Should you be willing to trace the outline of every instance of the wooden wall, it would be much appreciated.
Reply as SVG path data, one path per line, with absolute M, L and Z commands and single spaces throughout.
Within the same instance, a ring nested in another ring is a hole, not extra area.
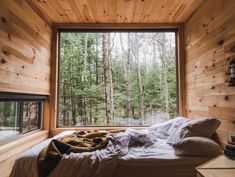
M 48 130 L 44 130 L 33 134 L 28 135 L 23 137 L 19 140 L 17 141 L 13 141 L 7 144 L 0 146 L 0 177 L 9 177 L 9 175 L 16 159 L 24 152 L 28 150 L 39 143 L 48 138 Z
M 0 0 L 0 91 L 9 92 L 34 93 L 37 94 L 49 95 L 50 91 L 50 74 L 51 40 L 52 30 L 34 11 L 27 3 L 25 0 Z
M 35 94 L 50 95 L 50 89 L 51 41 L 52 31 L 50 26 L 44 22 L 36 12 L 29 6 L 25 0 L 0 0 L 0 91 L 9 92 L 31 93 Z M 15 160 L 23 152 L 42 141 L 48 138 L 48 131 L 39 131 L 39 132 L 4 145 L 0 146 L 0 177 L 8 177 Z M 48 123 L 48 117 L 46 121 Z
M 235 87 L 227 87 L 225 82 L 229 79 L 226 74 L 229 60 L 231 60 L 232 56 L 231 48 L 235 45 L 235 0 L 207 0 L 204 4 L 203 3 L 185 24 L 186 63 L 186 115 L 191 118 L 196 118 L 204 116 L 217 117 L 222 123 L 218 131 L 221 138 L 224 143 L 227 142 L 228 134 L 232 132 L 235 133 Z

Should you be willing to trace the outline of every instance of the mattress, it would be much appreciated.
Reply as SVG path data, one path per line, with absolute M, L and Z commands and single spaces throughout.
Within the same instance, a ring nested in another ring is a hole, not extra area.
M 166 140 L 158 139 L 158 142 L 154 144 L 154 146 L 147 148 L 142 147 L 130 148 L 129 153 L 125 156 L 118 160 L 118 164 L 114 173 L 113 177 L 145 177 L 143 176 L 150 177 L 196 177 L 196 172 L 195 167 L 196 167 L 209 160 L 209 158 L 202 157 L 182 156 L 176 156 L 173 149 L 170 145 L 166 143 Z
M 195 167 L 209 160 L 208 158 L 200 157 L 180 156 L 176 156 L 171 146 L 167 144 L 165 139 L 157 139 L 156 143 L 151 146 L 146 147 L 142 146 L 130 147 L 127 154 L 121 157 L 105 158 L 104 151 L 98 151 L 90 153 L 72 153 L 68 155 L 65 155 L 48 177 L 196 177 Z M 38 177 L 37 170 L 37 156 L 43 147 L 44 147 L 52 140 L 50 139 L 41 143 L 18 159 L 15 164 L 10 177 Z M 74 131 L 67 131 L 53 138 L 58 138 L 72 133 Z

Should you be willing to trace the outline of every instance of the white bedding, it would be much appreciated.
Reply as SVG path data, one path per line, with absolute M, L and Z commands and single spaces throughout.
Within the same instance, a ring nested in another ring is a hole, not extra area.
M 89 153 L 72 153 L 68 155 L 64 155 L 62 159 L 56 167 L 50 174 L 48 177 L 133 177 L 168 177 L 172 176 L 177 177 L 192 177 L 195 175 L 194 168 L 208 160 L 208 158 L 196 157 L 180 157 L 175 155 L 174 151 L 170 145 L 166 143 L 166 139 L 160 139 L 163 135 L 157 131 L 153 131 L 157 127 L 151 127 L 143 131 L 137 131 L 129 129 L 124 133 L 120 134 L 110 135 L 108 146 L 104 149 Z M 43 147 L 44 147 L 52 140 L 50 139 L 39 144 L 16 161 L 10 177 L 38 177 L 37 172 L 37 156 Z M 158 126 L 157 130 L 162 130 L 159 132 L 167 132 L 170 126 L 166 123 Z M 54 137 L 57 138 L 73 133 L 73 131 L 67 131 Z M 141 146 L 136 146 L 136 144 L 141 144 Z
M 118 164 L 114 173 L 113 177 L 196 177 L 196 172 L 195 167 L 199 166 L 200 164 L 204 163 L 210 159 L 203 157 L 178 156 L 174 155 L 174 151 L 170 145 L 166 143 L 166 140 L 158 139 L 158 142 L 154 144 L 154 146 L 147 148 L 140 147 L 138 148 L 131 148 L 127 155 L 118 160 Z

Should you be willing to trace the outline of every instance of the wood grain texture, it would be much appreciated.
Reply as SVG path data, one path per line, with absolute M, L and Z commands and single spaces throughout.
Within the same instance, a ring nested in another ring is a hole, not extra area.
M 184 22 L 204 0 L 156 0 L 94 0 L 33 0 L 29 4 L 37 11 L 39 15 L 42 14 L 49 24 L 56 23 L 163 23 Z
M 9 92 L 32 93 L 36 94 L 49 95 L 50 93 L 50 88 L 51 42 L 52 30 L 47 24 L 31 7 L 25 0 L 0 0 L 0 91 Z
M 48 138 L 48 131 L 39 131 L 41 132 L 34 133 L 28 136 L 23 137 L 13 142 L 0 146 L 0 168 L 1 170 L 0 177 L 9 177 L 9 175 L 16 159 L 24 152 L 27 150 L 28 150 L 37 144 Z
M 0 0 L 0 91 L 9 92 L 29 93 L 33 94 L 48 95 L 50 94 L 50 83 L 51 61 L 51 42 L 52 30 L 48 25 L 32 8 L 25 0 Z M 34 134 L 28 135 L 6 144 L 0 146 L 0 177 L 8 177 L 16 158 L 31 147 L 48 138 L 48 131 L 41 131 Z M 49 130 L 49 104 L 47 101 L 44 106 L 44 123 L 43 128 Z
M 227 143 L 228 138 L 230 134 L 235 133 L 235 88 L 226 86 L 227 78 L 226 74 L 228 67 L 228 63 L 232 57 L 231 47 L 235 46 L 235 0 L 208 0 L 200 6 L 197 10 L 185 24 L 186 64 L 186 108 L 187 116 L 191 118 L 208 117 L 208 116 L 217 118 L 221 121 L 221 125 L 219 129 L 218 134 L 223 143 Z
M 59 40 L 60 40 L 58 31 L 56 27 L 53 27 L 52 46 L 52 52 L 51 69 L 51 73 L 55 73 L 51 75 L 50 86 L 51 95 L 50 96 L 50 130 L 56 128 L 57 124 L 57 114 L 58 90 L 58 64 L 59 58 L 58 60 L 59 54 Z
M 220 176 L 227 177 L 233 177 L 235 172 L 235 169 L 207 169 L 209 170 L 203 169 L 199 169 L 198 172 L 199 172 L 201 176 L 199 177 L 222 177 Z
M 232 160 L 228 158 L 223 155 L 221 155 L 203 164 L 196 168 L 197 169 L 197 173 L 199 177 L 222 177 L 220 176 L 227 177 L 233 177 L 235 172 L 235 161 Z

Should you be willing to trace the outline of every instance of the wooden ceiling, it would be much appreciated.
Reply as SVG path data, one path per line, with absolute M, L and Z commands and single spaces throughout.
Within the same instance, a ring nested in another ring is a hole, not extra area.
M 31 7 L 49 24 L 56 23 L 180 23 L 186 21 L 190 16 L 204 0 L 26 0 Z

